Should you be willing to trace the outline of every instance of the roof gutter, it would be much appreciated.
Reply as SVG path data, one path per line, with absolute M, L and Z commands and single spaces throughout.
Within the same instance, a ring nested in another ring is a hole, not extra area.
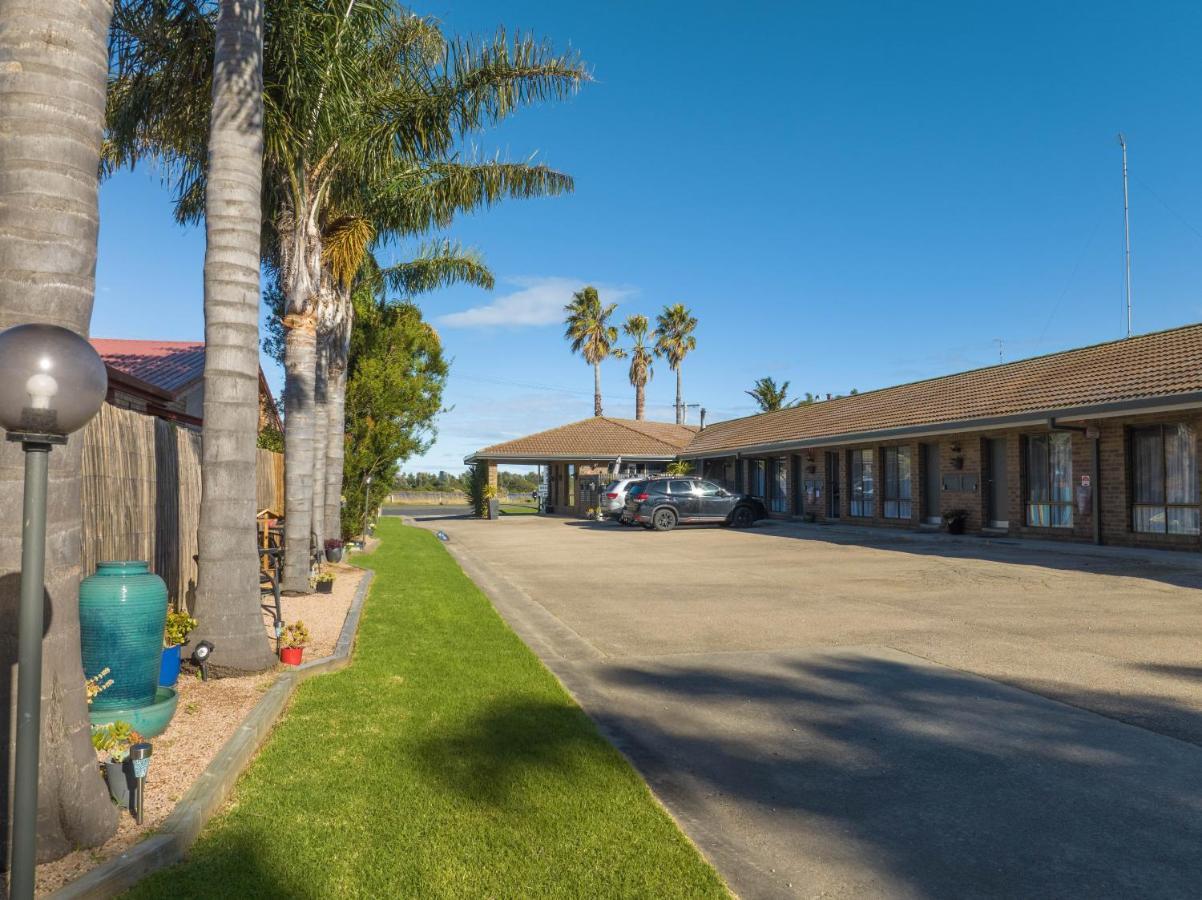
M 482 450 L 464 458 L 464 464 L 471 464 L 481 460 L 518 465 L 533 465 L 551 462 L 586 462 L 595 463 L 604 462 L 611 463 L 616 460 L 640 462 L 670 462 L 678 458 L 678 453 L 650 455 L 627 454 L 595 455 L 579 454 L 557 455 L 490 455 Z
M 898 439 L 907 437 L 932 436 L 968 431 L 993 430 L 1026 426 L 1039 426 L 1061 429 L 1066 427 L 1057 423 L 1058 419 L 1078 420 L 1116 417 L 1125 415 L 1175 411 L 1202 406 L 1202 390 L 1168 397 L 1154 397 L 993 417 L 970 419 L 816 437 L 812 438 L 747 445 L 739 445 L 711 450 L 691 451 L 688 447 L 681 451 L 680 458 L 699 459 L 739 455 L 770 454 L 817 447 Z M 711 433 L 717 426 L 712 424 L 707 431 Z

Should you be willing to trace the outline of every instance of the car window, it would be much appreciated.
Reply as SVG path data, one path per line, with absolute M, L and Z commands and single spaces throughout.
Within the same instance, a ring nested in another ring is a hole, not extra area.
M 649 493 L 663 494 L 668 492 L 667 482 L 661 481 L 651 481 L 646 483 L 643 489 Z
M 693 489 L 693 482 L 685 480 L 673 480 L 669 482 L 669 492 L 675 495 L 687 494 L 691 494 Z
M 606 493 L 615 491 L 622 482 L 616 481 L 611 481 L 601 490 Z
M 628 496 L 632 496 L 641 492 L 644 487 L 644 482 L 632 482 L 628 485 L 627 490 Z
M 701 496 L 709 497 L 719 495 L 721 491 L 719 486 L 711 482 L 706 481 L 696 482 L 695 491 Z

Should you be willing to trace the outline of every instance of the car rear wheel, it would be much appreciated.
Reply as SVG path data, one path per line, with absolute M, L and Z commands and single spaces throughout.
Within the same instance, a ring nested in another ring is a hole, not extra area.
M 749 507 L 744 506 L 736 509 L 733 513 L 731 519 L 732 526 L 738 528 L 746 528 L 751 526 L 754 521 L 754 515 Z
M 662 509 L 657 511 L 653 514 L 652 521 L 652 526 L 654 530 L 663 532 L 672 530 L 676 526 L 677 522 L 676 514 L 671 509 Z

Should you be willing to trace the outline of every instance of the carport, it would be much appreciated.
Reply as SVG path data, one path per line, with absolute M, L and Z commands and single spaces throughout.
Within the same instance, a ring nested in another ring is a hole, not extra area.
M 540 513 L 580 514 L 597 503 L 597 492 L 613 474 L 644 474 L 662 472 L 695 435 L 696 429 L 686 425 L 598 416 L 499 443 L 479 450 L 465 458 L 465 464 L 486 464 L 490 483 L 496 486 L 498 465 L 537 466 L 546 494 Z

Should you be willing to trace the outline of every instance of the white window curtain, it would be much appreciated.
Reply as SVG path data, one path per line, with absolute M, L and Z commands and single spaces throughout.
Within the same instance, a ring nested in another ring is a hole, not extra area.
M 1038 527 L 1071 527 L 1073 520 L 1072 493 L 1072 452 L 1071 435 L 1063 431 L 1027 436 L 1027 525 Z
M 911 517 L 912 505 L 911 449 L 907 447 L 889 447 L 884 450 L 884 476 L 885 480 L 883 505 L 885 517 L 907 519 Z
M 873 451 L 869 449 L 851 451 L 851 486 L 850 511 L 851 516 L 871 517 L 875 514 L 874 501 L 875 485 Z
M 773 512 L 783 513 L 788 511 L 788 496 L 787 492 L 788 464 L 787 457 L 779 457 L 772 460 L 772 486 L 770 506 Z
M 1195 431 L 1186 424 L 1138 429 L 1131 433 L 1131 460 L 1133 491 L 1133 527 L 1136 532 L 1196 535 L 1200 533 L 1199 494 Z

